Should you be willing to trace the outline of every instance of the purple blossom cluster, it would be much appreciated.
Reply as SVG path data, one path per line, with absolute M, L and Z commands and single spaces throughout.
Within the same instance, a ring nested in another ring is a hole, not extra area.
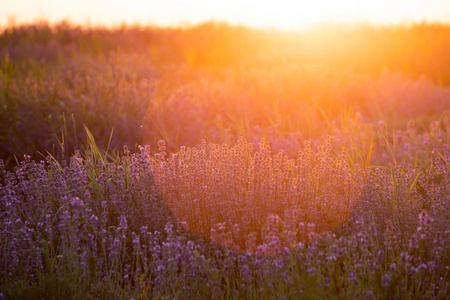
M 164 143 L 160 142 L 158 153 L 152 153 L 149 147 L 142 147 L 134 154 L 125 147 L 124 155 L 113 161 L 107 160 L 92 144 L 90 149 L 75 155 L 64 166 L 49 156 L 46 161 L 36 162 L 26 156 L 14 172 L 6 171 L 2 164 L 0 217 L 1 251 L 0 290 L 6 299 L 24 295 L 47 295 L 43 281 L 53 284 L 52 292 L 58 289 L 69 291 L 72 295 L 101 297 L 144 298 L 178 297 L 185 298 L 247 298 L 251 297 L 296 298 L 305 296 L 365 298 L 376 297 L 418 297 L 445 299 L 450 290 L 449 280 L 450 250 L 448 211 L 443 211 L 441 205 L 448 205 L 449 173 L 444 161 L 436 158 L 433 172 L 423 173 L 412 167 L 389 170 L 376 169 L 368 172 L 367 180 L 347 218 L 334 227 L 324 227 L 325 219 L 310 219 L 306 224 L 301 214 L 278 214 L 271 205 L 264 206 L 267 221 L 260 226 L 246 227 L 246 223 L 215 219 L 211 209 L 226 209 L 222 202 L 208 203 L 209 215 L 202 215 L 201 203 L 220 199 L 225 178 L 203 177 L 206 170 L 231 177 L 233 184 L 237 184 L 239 171 L 233 163 L 233 155 L 252 146 L 243 142 L 232 149 L 214 146 L 208 151 L 205 144 L 198 149 L 188 148 L 166 158 Z M 322 164 L 329 164 L 334 160 L 323 146 L 316 153 L 307 145 L 297 159 L 306 161 L 301 172 L 320 178 Z M 270 154 L 270 148 L 262 142 L 260 151 L 255 153 L 260 167 L 271 176 L 283 169 L 283 162 L 278 154 Z M 173 205 L 175 191 L 191 179 L 198 185 L 192 192 L 192 202 L 185 196 L 178 200 L 192 215 L 191 220 L 185 220 L 188 215 L 180 215 L 181 208 Z M 408 190 L 417 176 L 416 182 L 429 182 L 435 187 L 426 191 L 431 203 L 427 210 L 422 207 L 425 196 L 417 189 L 408 194 L 404 189 Z M 246 194 L 256 194 L 262 187 L 246 179 L 250 188 Z M 228 211 L 228 217 L 233 218 L 241 199 L 231 198 L 239 202 L 226 204 L 237 208 Z M 252 214 L 260 213 L 256 202 L 245 213 L 251 218 Z M 194 159 L 186 154 L 197 155 L 202 164 L 187 164 Z M 394 179 L 399 173 L 403 172 L 403 179 L 394 186 Z M 272 193 L 271 188 L 280 187 L 281 183 L 266 188 L 266 198 Z M 327 169 L 338 178 L 346 174 Z M 208 163 L 209 154 L 217 164 Z M 222 163 L 227 157 L 232 158 L 228 164 Z M 322 191 L 332 191 L 329 187 L 323 186 Z M 338 167 L 351 168 L 339 162 Z M 203 219 L 194 219 L 198 213 Z M 183 181 L 173 182 L 176 177 Z
M 334 48 L 315 51 L 310 42 L 299 48 L 298 37 L 278 36 L 245 28 L 214 24 L 185 29 L 138 28 L 88 29 L 63 23 L 53 26 L 41 24 L 6 29 L 0 35 L 0 244 L 0 299 L 391 299 L 447 299 L 450 294 L 450 136 L 450 89 L 443 84 L 450 76 L 441 55 L 448 45 L 449 28 L 427 26 L 387 31 L 366 30 L 377 50 L 358 63 L 359 55 L 349 55 L 354 71 L 321 57 L 328 66 L 316 63 L 322 52 L 328 57 L 353 46 L 343 41 L 339 52 Z M 414 35 L 418 45 L 426 44 L 429 61 L 403 55 L 402 48 L 420 53 L 421 48 L 409 46 Z M 392 71 L 374 71 L 368 62 L 393 65 Z M 403 56 L 377 55 L 393 46 Z M 418 77 L 426 67 L 434 78 Z M 443 37 L 429 41 L 430 32 L 439 32 Z M 398 44 L 406 35 L 407 45 Z M 409 72 L 401 73 L 403 64 Z

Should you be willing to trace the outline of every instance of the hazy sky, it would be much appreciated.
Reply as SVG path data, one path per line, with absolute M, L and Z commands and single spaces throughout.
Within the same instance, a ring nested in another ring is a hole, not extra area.
M 54 22 L 66 19 L 78 24 L 82 24 L 89 20 L 91 24 L 102 24 L 106 25 L 119 24 L 124 22 L 131 23 L 170 25 L 177 25 L 185 23 L 196 23 L 213 19 L 256 26 L 286 28 L 297 28 L 307 25 L 312 25 L 326 21 L 348 22 L 395 23 L 401 22 L 432 21 L 437 21 L 450 23 L 450 0 L 311 0 L 307 1 L 299 0 L 278 0 L 274 1 L 254 0 L 228 0 L 224 1 L 208 0 L 125 0 L 41 0 L 37 1 L 27 0 L 0 0 L 0 26 L 5 27 L 14 16 L 16 23 L 29 22 L 45 19 Z

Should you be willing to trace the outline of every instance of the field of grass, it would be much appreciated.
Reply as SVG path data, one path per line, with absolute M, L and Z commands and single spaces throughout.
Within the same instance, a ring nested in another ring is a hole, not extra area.
M 337 26 L 296 33 L 259 30 L 214 22 L 185 28 L 120 27 L 115 29 L 77 27 L 66 22 L 54 25 L 38 24 L 5 28 L 0 35 L 0 299 L 448 299 L 450 287 L 450 26 L 431 24 L 377 28 Z

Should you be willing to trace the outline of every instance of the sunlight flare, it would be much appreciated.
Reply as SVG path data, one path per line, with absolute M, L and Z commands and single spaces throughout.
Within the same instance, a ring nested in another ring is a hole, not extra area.
M 65 19 L 82 24 L 86 22 L 96 25 L 116 25 L 124 23 L 154 24 L 165 26 L 175 26 L 189 24 L 196 24 L 213 20 L 258 27 L 284 29 L 296 29 L 318 25 L 329 22 L 347 23 L 396 24 L 406 22 L 448 22 L 450 15 L 450 2 L 439 0 L 424 1 L 412 0 L 399 0 L 395 1 L 381 0 L 376 1 L 338 0 L 294 1 L 290 0 L 268 1 L 249 0 L 245 1 L 232 0 L 228 1 L 209 1 L 203 0 L 183 1 L 177 0 L 157 1 L 153 0 L 149 1 L 133 0 L 127 1 L 111 0 L 99 0 L 94 3 L 86 0 L 65 3 L 64 1 L 48 0 L 40 1 L 31 5 L 26 1 L 20 0 L 8 4 L 0 3 L 0 26 L 5 26 L 10 18 L 14 16 L 17 22 L 31 22 L 37 19 L 44 19 L 55 22 Z

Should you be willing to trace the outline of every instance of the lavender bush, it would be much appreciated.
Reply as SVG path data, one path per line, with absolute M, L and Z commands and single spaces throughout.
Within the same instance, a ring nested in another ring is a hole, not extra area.
M 283 51 L 270 43 L 269 33 L 211 24 L 189 29 L 85 29 L 63 24 L 52 27 L 40 24 L 5 30 L 0 39 L 0 131 L 0 245 L 0 299 L 330 299 L 447 299 L 450 292 L 450 118 L 448 111 L 449 90 L 432 76 L 419 78 L 395 71 L 374 72 L 374 65 L 356 65 L 352 72 L 335 64 L 315 64 L 316 57 L 306 49 L 307 65 L 295 51 Z M 296 45 L 296 37 L 277 35 L 279 45 Z M 192 46 L 187 41 L 206 36 L 201 44 Z M 402 37 L 408 30 L 400 28 L 395 34 Z M 440 49 L 437 39 L 430 49 Z M 420 61 L 412 65 L 420 71 Z M 431 31 L 443 28 L 430 26 Z
M 441 114 L 449 108 L 449 88 L 442 84 L 450 80 L 446 73 L 450 65 L 441 54 L 448 48 L 449 28 L 429 25 L 380 29 L 360 27 L 357 31 L 343 28 L 332 33 L 342 37 L 336 56 L 322 49 L 334 49 L 335 45 L 317 45 L 314 36 L 260 31 L 248 28 L 212 23 L 190 28 L 166 29 L 149 27 L 87 28 L 71 25 L 67 22 L 51 26 L 44 23 L 6 28 L 0 33 L 0 153 L 9 171 L 16 165 L 14 156 L 31 155 L 36 161 L 46 157 L 47 151 L 55 157 L 61 157 L 63 153 L 57 153 L 63 135 L 66 159 L 81 147 L 85 138 L 83 126 L 87 126 L 96 137 L 99 148 L 119 151 L 125 144 L 133 149 L 136 144 L 148 144 L 154 147 L 163 139 L 169 152 L 178 152 L 181 146 L 199 146 L 203 138 L 212 143 L 235 144 L 240 136 L 257 145 L 263 136 L 270 141 L 274 151 L 282 150 L 293 157 L 306 139 L 317 139 L 326 134 L 333 135 L 336 128 L 344 128 L 357 111 L 364 116 L 366 124 L 376 131 L 380 119 L 400 130 L 411 120 L 415 120 L 418 134 L 428 130 L 428 122 L 441 119 Z M 413 48 L 405 40 L 411 43 L 428 45 L 427 54 L 421 47 Z M 402 49 L 415 52 L 408 56 L 396 56 Z M 354 47 L 353 40 L 368 48 Z M 431 42 L 428 36 L 437 36 Z
M 2 293 L 5 298 L 49 297 L 148 298 L 261 298 L 326 298 L 446 298 L 449 292 L 450 239 L 449 198 L 450 177 L 446 159 L 438 155 L 433 155 L 433 166 L 424 170 L 407 163 L 387 169 L 380 168 L 368 169 L 358 165 L 351 169 L 344 154 L 331 155 L 331 141 L 329 137 L 320 151 L 314 152 L 307 143 L 295 162 L 271 152 L 263 140 L 259 151 L 245 153 L 252 145 L 243 141 L 231 148 L 216 145 L 185 149 L 166 158 L 164 143 L 160 142 L 160 148 L 154 155 L 147 146 L 132 154 L 126 147 L 123 154 L 111 162 L 95 146 L 95 141 L 91 140 L 89 149 L 75 155 L 65 164 L 60 164 L 49 156 L 46 161 L 35 162 L 26 157 L 13 172 L 6 172 L 2 164 L 1 209 Z

